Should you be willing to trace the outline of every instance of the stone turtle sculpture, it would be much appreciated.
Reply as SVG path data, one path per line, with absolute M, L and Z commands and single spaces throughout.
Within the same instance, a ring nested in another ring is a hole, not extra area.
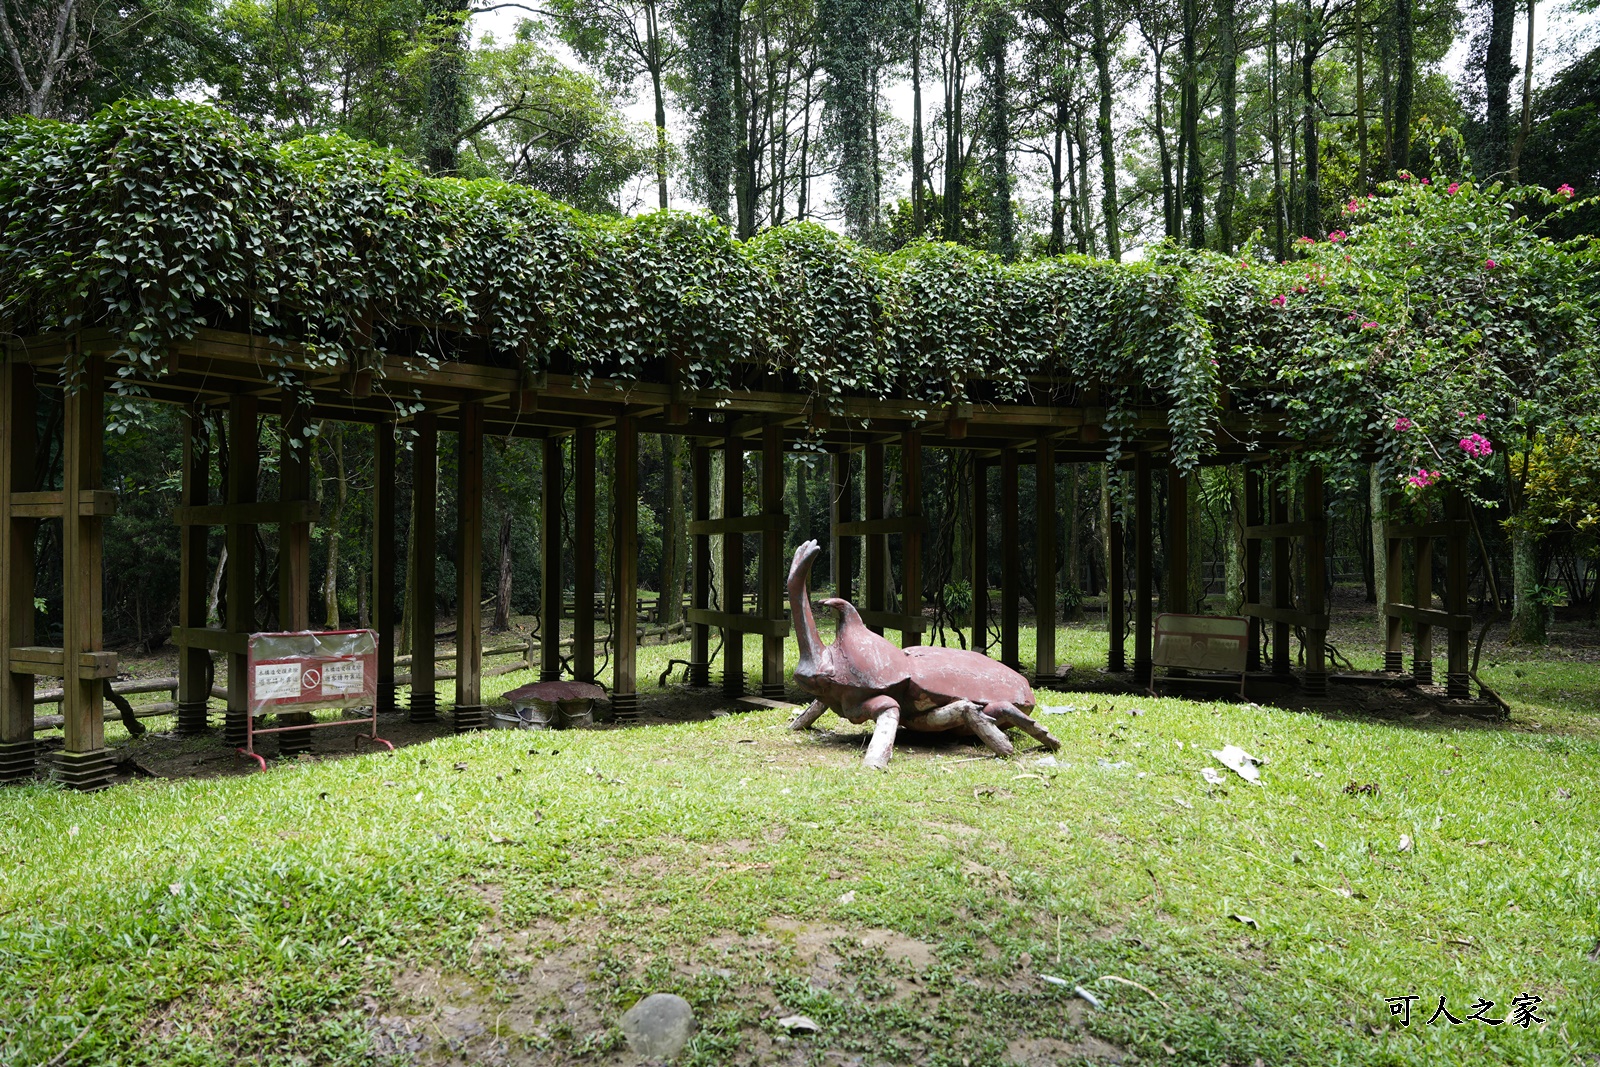
M 796 685 L 816 699 L 791 724 L 791 729 L 806 730 L 828 709 L 857 724 L 873 721 L 876 725 L 863 762 L 867 767 L 886 770 L 899 727 L 930 732 L 954 731 L 973 734 L 999 755 L 1009 756 L 1015 751 L 1004 730 L 1018 727 L 1052 750 L 1059 749 L 1061 743 L 1029 715 L 1035 706 L 1034 693 L 1023 675 L 977 652 L 939 647 L 899 648 L 868 628 L 852 603 L 834 597 L 821 602 L 839 612 L 841 620 L 835 643 L 826 647 L 819 636 L 810 604 L 808 584 L 813 561 L 822 549 L 813 539 L 798 547 L 787 584 L 800 658 L 795 675 Z

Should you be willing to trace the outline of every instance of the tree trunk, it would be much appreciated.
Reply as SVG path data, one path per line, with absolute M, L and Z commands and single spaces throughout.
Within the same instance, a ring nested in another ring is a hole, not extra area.
M 1273 199 L 1274 203 L 1275 257 L 1280 263 L 1287 259 L 1288 201 L 1283 179 L 1282 142 L 1279 120 L 1279 80 L 1277 6 L 1275 2 L 1272 7 L 1269 29 L 1268 67 L 1270 108 L 1270 134 L 1274 181 Z
M 1189 245 L 1194 248 L 1205 248 L 1205 230 L 1204 177 L 1202 169 L 1198 133 L 1199 105 L 1197 38 L 1199 30 L 1198 0 L 1183 0 L 1183 55 L 1182 118 L 1187 155 L 1185 182 L 1185 197 L 1189 211 Z
M 993 210 L 999 255 L 1007 261 L 1015 259 L 1015 221 L 1012 206 L 1012 185 L 1010 167 L 1010 104 L 1008 75 L 1006 62 L 1010 36 L 1007 22 L 1010 14 L 1001 11 L 990 14 L 985 27 L 990 124 L 989 136 L 994 185 L 994 201 Z
M 1238 54 L 1234 0 L 1218 0 L 1219 32 L 1221 39 L 1221 120 L 1223 127 L 1224 153 L 1222 176 L 1218 192 L 1217 214 L 1219 247 L 1224 254 L 1231 254 L 1234 248 L 1233 229 L 1233 214 L 1238 184 L 1237 74 Z
M 1304 0 L 1304 34 L 1301 58 L 1304 136 L 1304 189 L 1302 233 L 1313 238 L 1321 235 L 1320 166 L 1314 78 L 1315 64 L 1321 44 L 1319 27 L 1314 14 L 1311 0 Z
M 1511 154 L 1509 167 L 1511 183 L 1517 183 L 1519 179 L 1521 156 L 1531 129 L 1531 80 L 1534 61 L 1535 35 L 1535 12 L 1536 0 L 1528 0 L 1527 40 L 1522 82 L 1521 123 Z
M 663 211 L 669 207 L 668 179 L 668 154 L 669 144 L 667 135 L 665 99 L 663 84 L 663 62 L 655 0 L 647 0 L 645 8 L 646 18 L 648 65 L 651 78 L 655 109 L 655 160 L 659 206 Z
M 1368 161 L 1368 137 L 1365 83 L 1364 50 L 1366 30 L 1363 15 L 1363 0 L 1354 0 L 1353 10 L 1354 24 L 1355 99 L 1357 142 L 1357 175 L 1356 190 L 1359 195 L 1367 191 L 1369 170 Z
M 1229 505 L 1226 539 L 1226 558 L 1224 602 L 1226 612 L 1232 616 L 1240 613 L 1244 600 L 1246 547 L 1244 532 L 1246 521 L 1244 502 L 1244 471 L 1240 465 L 1234 464 L 1225 468 Z
M 1095 250 L 1094 230 L 1092 222 L 1091 184 L 1089 174 L 1089 156 L 1087 128 L 1081 112 L 1076 116 L 1076 141 L 1078 148 L 1078 190 L 1077 213 L 1079 224 L 1077 232 L 1077 251 L 1081 254 L 1093 254 Z
M 1394 15 L 1395 23 L 1396 79 L 1394 98 L 1394 121 L 1392 171 L 1394 175 L 1409 168 L 1412 113 L 1415 65 L 1414 44 L 1414 13 L 1413 0 L 1395 0 Z
M 422 129 L 424 156 L 430 170 L 437 174 L 454 174 L 457 168 L 457 148 L 461 130 L 465 124 L 467 104 L 464 82 L 466 73 L 465 45 L 463 40 L 468 9 L 465 0 L 430 0 L 430 23 L 434 37 L 427 61 L 427 82 Z
M 953 2 L 948 5 L 950 13 L 946 79 L 946 157 L 944 191 L 944 223 L 941 237 L 947 241 L 959 241 L 964 183 L 963 122 L 963 69 L 962 60 L 964 32 L 961 3 Z
M 1109 259 L 1121 262 L 1116 170 L 1112 122 L 1112 85 L 1110 73 L 1111 43 L 1106 19 L 1105 0 L 1091 0 L 1091 14 L 1093 38 L 1093 56 L 1097 71 L 1099 95 L 1098 127 L 1102 165 L 1102 206 Z
M 323 586 L 325 624 L 328 629 L 339 629 L 341 625 L 341 614 L 338 591 L 338 579 L 342 538 L 341 527 L 348 500 L 349 486 L 348 474 L 344 461 L 342 424 L 322 420 L 319 429 L 319 440 L 323 442 L 332 454 L 335 468 L 336 489 L 334 509 L 323 520 L 327 543 L 327 565 Z M 321 477 L 317 482 L 318 496 L 322 496 Z
M 1492 177 L 1507 172 L 1510 165 L 1511 146 L 1510 125 L 1510 86 L 1515 72 L 1511 57 L 1514 24 L 1516 15 L 1516 0 L 1490 0 L 1490 25 L 1484 72 L 1486 96 L 1486 169 Z
M 1082 571 L 1082 544 L 1079 500 L 1080 496 L 1080 464 L 1073 463 L 1068 465 L 1066 498 L 1064 511 L 1067 521 L 1067 538 L 1064 587 L 1069 608 L 1069 618 L 1076 619 L 1081 617 L 1083 593 L 1080 578 Z
M 1542 645 L 1547 639 L 1544 606 L 1540 598 L 1543 576 L 1540 564 L 1540 538 L 1520 524 L 1512 528 L 1514 603 L 1508 640 L 1513 644 Z
M 911 139 L 911 183 L 912 227 L 914 235 L 921 236 L 925 230 L 924 205 L 924 187 L 926 167 L 922 119 L 922 91 L 921 72 L 922 32 L 925 9 L 923 1 L 919 0 L 914 6 L 914 22 L 912 45 L 912 67 L 913 109 Z

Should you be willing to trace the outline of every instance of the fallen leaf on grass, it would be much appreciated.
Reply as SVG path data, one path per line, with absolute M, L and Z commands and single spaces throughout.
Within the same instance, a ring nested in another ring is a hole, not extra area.
M 856 893 L 853 889 L 841 895 L 836 899 L 838 904 L 847 906 L 853 903 L 856 898 Z
M 1398 845 L 1398 851 L 1403 852 L 1411 852 L 1413 845 L 1412 838 L 1406 834 L 1401 834 Z
M 453 770 L 460 772 L 468 770 L 468 764 L 465 762 L 458 762 L 453 765 Z
M 1209 767 L 1201 768 L 1200 773 L 1206 782 L 1212 785 L 1219 785 L 1223 784 L 1224 780 L 1220 773 L 1213 768 Z
M 1258 922 L 1252 917 L 1236 913 L 1228 915 L 1230 918 L 1254 929 L 1260 930 Z
M 488 836 L 491 844 L 498 845 L 508 845 L 513 846 L 523 844 L 520 840 L 505 837 L 492 832 Z
M 820 1031 L 819 1025 L 808 1017 L 801 1015 L 784 1016 L 777 1021 L 779 1025 L 790 1032 L 815 1033 Z

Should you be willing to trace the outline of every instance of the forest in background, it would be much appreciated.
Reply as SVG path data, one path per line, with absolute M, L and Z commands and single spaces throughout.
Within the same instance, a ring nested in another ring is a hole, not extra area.
M 1398 174 L 1465 173 L 1575 189 L 1580 199 L 1600 188 L 1600 49 L 1580 53 L 1547 84 L 1535 86 L 1511 48 L 1513 24 L 1535 17 L 1532 3 L 1180 0 L 1176 3 L 784 0 L 560 0 L 544 8 L 451 1 L 151 0 L 113 9 L 71 0 L 2 0 L 0 103 L 11 114 L 78 119 L 121 97 L 211 99 L 276 138 L 337 131 L 386 146 L 437 174 L 502 177 L 600 214 L 687 202 L 704 204 L 743 237 L 792 220 L 822 219 L 874 248 L 893 249 L 923 237 L 952 240 L 1015 259 L 1072 250 L 1114 259 L 1153 240 L 1231 253 L 1253 234 L 1274 258 L 1292 259 L 1297 238 L 1337 233 L 1346 203 Z M 165 406 L 113 400 L 106 475 L 123 500 L 107 537 L 107 633 L 126 643 L 159 648 L 174 618 L 177 590 L 178 411 Z M 323 511 L 315 552 L 325 626 L 366 620 L 371 439 L 361 427 L 326 423 L 313 443 L 314 489 Z M 485 547 L 497 626 L 538 603 L 540 458 L 531 442 L 496 441 L 487 456 L 490 526 Z M 948 626 L 964 620 L 965 550 L 974 535 L 957 454 L 928 449 L 925 504 L 933 531 L 924 594 Z M 644 443 L 639 569 L 649 589 L 683 589 L 684 450 L 673 437 Z M 1098 465 L 1062 470 L 1063 611 L 1100 590 L 1107 509 L 1119 507 L 1120 489 Z M 1541 542 L 1536 596 L 1595 612 L 1595 529 L 1580 520 L 1559 522 Z M 1228 471 L 1211 470 L 1196 497 L 1195 575 L 1226 603 L 1237 487 Z M 1335 570 L 1372 591 L 1371 492 L 1350 484 L 1333 493 Z M 791 540 L 827 529 L 829 476 L 818 455 L 788 458 Z M 1499 600 L 1512 572 L 1509 537 L 1488 523 L 1474 580 L 1485 599 Z M 506 40 L 473 36 L 472 17 L 502 8 L 527 15 Z M 440 589 L 452 589 L 451 496 L 441 500 Z M 274 552 L 258 551 L 262 625 L 274 619 Z M 1466 79 L 1452 84 L 1440 64 L 1459 37 L 1472 42 Z M 263 423 L 263 491 L 273 493 L 276 427 Z M 1560 219 L 1558 236 L 1595 231 L 1592 205 Z M 909 85 L 914 103 L 909 126 L 897 119 L 887 99 Z M 655 123 L 630 123 L 622 108 L 635 99 L 653 104 Z M 58 552 L 41 543 L 41 590 L 51 590 Z M 1023 476 L 1024 527 L 1031 516 L 1031 473 Z M 602 510 L 601 559 L 616 536 Z M 409 453 L 402 467 L 402 509 L 408 507 Z M 1463 130 L 1462 142 L 1435 136 L 1446 125 Z M 641 179 L 652 195 L 628 200 Z M 1024 528 L 1024 569 L 1034 554 Z

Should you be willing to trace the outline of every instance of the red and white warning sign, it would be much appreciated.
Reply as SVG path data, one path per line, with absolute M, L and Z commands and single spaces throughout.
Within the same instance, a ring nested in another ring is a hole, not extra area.
M 249 645 L 249 705 L 252 716 L 274 710 L 347 707 L 374 703 L 376 695 L 376 633 L 370 630 L 322 632 L 260 633 L 251 635 Z

